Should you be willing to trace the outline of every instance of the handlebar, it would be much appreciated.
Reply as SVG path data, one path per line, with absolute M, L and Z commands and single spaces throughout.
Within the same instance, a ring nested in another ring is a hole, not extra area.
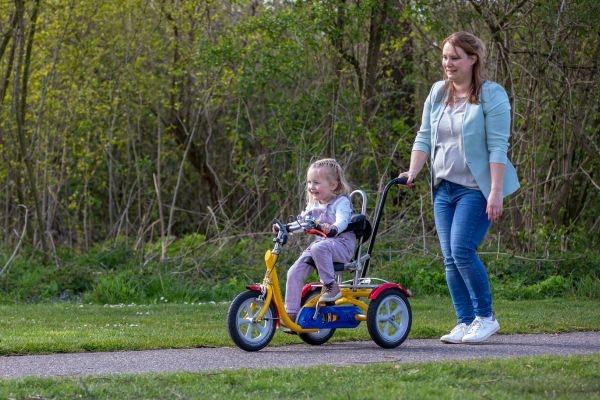
M 273 219 L 273 224 L 276 228 L 277 234 L 278 235 L 272 240 L 279 243 L 284 246 L 287 242 L 289 234 L 302 230 L 307 233 L 328 237 L 321 229 L 319 225 L 312 216 L 309 215 L 304 217 L 304 219 L 298 218 L 297 221 L 285 224 L 277 219 Z
M 273 219 L 273 223 L 277 228 L 277 236 L 272 240 L 284 246 L 287 242 L 289 234 L 302 230 L 309 234 L 316 234 L 325 237 L 329 236 L 323 232 L 315 219 L 309 214 L 302 218 L 298 217 L 296 221 L 285 224 L 277 219 Z M 401 177 L 396 177 L 390 181 L 384 191 L 383 200 L 384 201 L 388 190 L 392 185 L 398 185 L 411 186 L 407 184 L 408 179 L 405 175 Z M 381 209 L 377 212 L 380 213 Z M 336 231 L 333 235 L 337 233 Z M 376 232 L 377 227 L 375 229 Z

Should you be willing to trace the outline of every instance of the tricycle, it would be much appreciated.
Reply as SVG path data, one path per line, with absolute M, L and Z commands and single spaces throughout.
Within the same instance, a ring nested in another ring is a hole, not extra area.
M 292 233 L 299 231 L 318 234 L 318 227 L 312 219 L 308 218 L 284 224 L 276 218 L 273 222 L 276 228 L 273 247 L 265 253 L 266 270 L 262 283 L 251 284 L 231 302 L 227 315 L 228 331 L 231 338 L 238 347 L 247 351 L 258 351 L 269 344 L 278 327 L 297 335 L 305 342 L 312 345 L 320 345 L 326 343 L 338 329 L 356 328 L 361 322 L 366 322 L 370 338 L 382 348 L 395 348 L 404 342 L 409 334 L 412 322 L 412 312 L 408 299 L 412 294 L 408 289 L 399 284 L 368 276 L 369 263 L 388 191 L 393 185 L 406 185 L 406 178 L 393 178 L 385 187 L 378 202 L 372 226 L 366 215 L 367 197 L 363 190 L 354 190 L 349 197 L 359 196 L 362 201 L 360 213 L 353 214 L 348 229 L 353 231 L 357 239 L 354 256 L 349 263 L 333 263 L 342 297 L 331 303 L 319 302 L 323 285 L 319 282 L 308 283 L 302 289 L 302 308 L 294 322 L 286 312 L 276 266 L 278 258 Z M 344 276 L 352 278 L 344 281 Z

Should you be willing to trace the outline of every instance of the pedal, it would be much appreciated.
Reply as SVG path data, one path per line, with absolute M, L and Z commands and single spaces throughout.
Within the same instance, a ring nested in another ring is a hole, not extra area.
M 320 305 L 322 303 L 318 302 L 317 303 L 315 306 L 315 311 L 312 318 L 315 322 L 316 321 L 319 313 Z

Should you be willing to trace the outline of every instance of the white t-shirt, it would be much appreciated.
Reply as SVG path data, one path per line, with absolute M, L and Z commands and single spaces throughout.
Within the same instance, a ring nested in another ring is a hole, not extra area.
M 468 188 L 477 189 L 479 188 L 466 162 L 464 150 L 462 133 L 463 127 L 464 114 L 467 101 L 467 97 L 462 98 L 457 98 L 454 105 L 447 105 L 444 110 L 438 126 L 433 165 L 434 187 L 438 185 L 443 179 L 463 186 Z

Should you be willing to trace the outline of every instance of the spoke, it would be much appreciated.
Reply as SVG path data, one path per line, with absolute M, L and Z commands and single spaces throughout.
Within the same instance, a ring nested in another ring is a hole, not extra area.
M 390 335 L 389 331 L 390 325 L 389 321 L 386 321 L 384 329 L 384 334 L 389 337 Z
M 254 327 L 259 331 L 260 335 L 258 336 L 262 336 L 267 330 L 267 325 L 265 325 L 259 324 Z
M 252 303 L 249 303 L 245 305 L 244 309 L 245 309 L 248 316 L 252 319 L 255 317 L 255 313 L 253 311 L 252 307 Z
M 238 326 L 248 325 L 251 324 L 251 320 L 245 317 L 240 317 L 242 318 L 238 318 Z
M 247 330 L 244 336 L 247 339 L 252 339 L 252 334 L 253 326 L 251 325 L 249 325 Z

